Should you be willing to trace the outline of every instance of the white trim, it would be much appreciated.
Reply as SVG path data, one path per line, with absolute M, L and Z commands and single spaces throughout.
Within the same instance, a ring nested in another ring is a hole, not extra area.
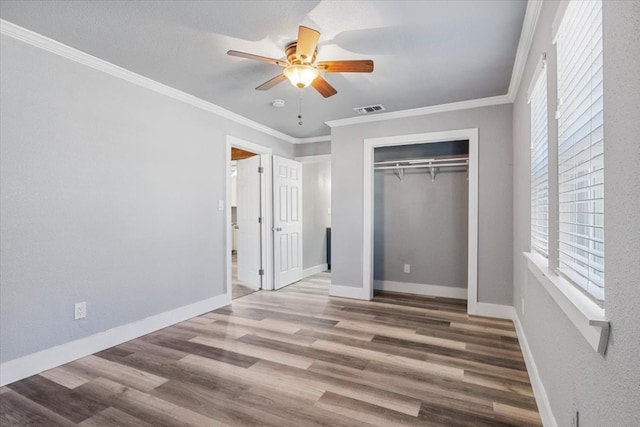
M 363 203 L 363 231 L 362 254 L 363 289 L 367 292 L 369 299 L 373 298 L 374 289 L 373 282 L 373 260 L 374 256 L 373 243 L 374 230 L 373 225 L 373 208 L 374 193 L 373 182 L 374 182 L 373 155 L 375 141 L 365 139 L 363 146 L 363 174 L 364 172 L 362 197 Z
M 225 228 L 224 232 L 225 238 L 224 252 L 225 272 L 225 279 L 226 303 L 227 305 L 232 303 L 233 296 L 232 285 L 232 256 L 233 240 L 231 226 L 232 217 L 231 210 L 231 173 L 232 169 L 231 152 L 231 144 L 229 137 L 228 135 L 226 139 L 225 158 L 225 218 L 224 222 Z M 233 165 L 235 169 L 237 165 Z
M 158 82 L 103 60 L 39 34 L 4 20 L 0 18 L 0 33 L 54 54 L 121 79 L 193 106 L 274 137 L 293 144 L 307 140 L 295 138 L 209 102 Z
M 603 355 L 605 354 L 608 342 L 610 327 L 609 322 L 605 316 L 605 311 L 569 282 L 553 272 L 548 268 L 547 259 L 536 253 L 523 253 L 528 262 L 528 267 L 530 271 L 587 341 L 595 351 Z
M 364 139 L 363 152 L 363 237 L 362 245 L 363 251 L 362 271 L 363 275 L 362 291 L 372 299 L 374 290 L 373 275 L 373 152 L 375 147 L 424 143 L 431 143 L 447 141 L 464 140 L 469 140 L 469 166 L 468 173 L 469 177 L 468 232 L 468 262 L 467 305 L 469 314 L 476 314 L 477 306 L 478 228 L 478 128 L 456 130 Z
M 370 116 L 360 116 L 324 122 L 331 127 L 337 127 L 372 122 L 418 116 L 453 111 L 512 103 L 516 98 L 532 43 L 543 2 L 542 0 L 528 0 L 526 9 L 510 82 L 507 94 L 497 96 L 464 101 L 391 112 L 381 113 Z
M 0 33 L 65 58 L 183 102 L 290 143 L 297 144 L 331 141 L 331 135 L 301 138 L 296 138 L 259 123 L 209 102 L 130 71 L 49 38 L 0 18 Z M 363 116 L 334 120 L 325 122 L 328 126 L 333 127 L 424 115 L 511 103 L 514 101 L 532 41 L 542 2 L 537 0 L 530 0 L 528 3 L 510 82 L 508 93 L 504 95 L 437 105 L 386 113 L 382 113 L 371 116 Z
M 441 297 L 462 299 L 466 300 L 468 295 L 467 288 L 434 285 L 426 284 L 380 280 L 374 280 L 374 289 L 381 290 L 406 293 L 431 296 Z
M 325 135 L 321 136 L 313 137 L 300 138 L 296 138 L 296 142 L 294 143 L 303 144 L 309 143 L 324 142 L 330 142 L 331 140 L 331 135 Z
M 312 163 L 331 161 L 331 154 L 325 154 L 321 155 L 316 155 L 304 156 L 296 157 L 293 159 L 303 164 Z
M 543 426 L 548 427 L 557 427 L 558 425 L 552 411 L 549 399 L 540 376 L 532 353 L 527 340 L 522 324 L 516 311 L 514 309 L 513 321 L 515 326 L 518 339 L 524 358 L 536 402 Z
M 7 21 L 0 18 L 0 33 L 65 58 L 175 99 L 290 143 L 297 144 L 331 141 L 331 135 L 301 138 L 296 138 L 254 121 L 214 104 L 130 71 Z M 437 105 L 380 114 L 327 121 L 326 124 L 332 127 L 417 116 L 452 111 L 512 103 L 515 98 L 535 29 L 542 1 L 530 0 L 528 3 L 510 82 L 508 93 L 504 95 Z
M 355 287 L 338 285 L 331 283 L 330 288 L 329 295 L 335 297 L 339 297 L 355 299 L 366 300 L 370 300 L 372 299 L 364 289 L 360 287 Z
M 330 128 L 371 122 L 373 122 L 419 116 L 444 112 L 454 111 L 475 108 L 505 104 L 512 102 L 507 94 L 493 97 L 450 103 L 405 110 L 385 113 L 380 113 L 370 116 L 361 116 L 335 120 L 325 122 Z
M 490 317 L 504 319 L 513 320 L 515 313 L 515 308 L 509 305 L 504 305 L 488 303 L 478 302 L 476 307 L 476 311 L 475 315 L 480 316 Z
M 468 220 L 468 281 L 467 285 L 468 293 L 467 301 L 469 314 L 475 314 L 477 309 L 478 281 L 478 244 L 479 198 L 479 147 L 478 128 L 465 130 L 469 139 L 469 157 L 468 180 L 468 210 L 469 208 Z
M 20 358 L 11 360 L 0 365 L 0 387 L 8 384 L 70 362 L 120 344 L 161 329 L 219 308 L 227 304 L 227 297 L 224 293 L 217 296 L 181 307 L 89 336 L 34 353 Z
M 328 270 L 328 265 L 329 264 L 325 263 L 323 264 L 317 265 L 303 270 L 303 279 L 310 276 L 323 272 Z
M 527 91 L 527 103 L 531 103 L 534 91 L 537 84 L 543 72 L 545 72 L 547 64 L 546 53 L 542 53 L 539 59 L 534 72 Z
M 226 278 L 225 283 L 230 304 L 232 296 L 232 262 L 231 253 L 232 243 L 231 220 L 231 147 L 237 147 L 258 154 L 266 156 L 266 160 L 262 166 L 264 170 L 261 182 L 261 203 L 264 208 L 263 214 L 264 222 L 262 229 L 262 243 L 261 250 L 263 262 L 264 278 L 262 289 L 273 290 L 274 269 L 273 264 L 273 240 L 272 189 L 272 149 L 227 134 L 226 139 L 225 180 L 226 191 L 225 226 L 225 246 Z
M 523 74 L 535 33 L 536 28 L 543 2 L 542 0 L 529 0 L 527 3 L 524 20 L 515 59 L 508 91 L 508 97 L 512 103 L 516 98 Z

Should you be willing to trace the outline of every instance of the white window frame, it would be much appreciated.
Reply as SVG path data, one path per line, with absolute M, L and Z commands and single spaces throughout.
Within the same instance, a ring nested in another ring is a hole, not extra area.
M 558 161 L 559 233 L 558 237 L 559 271 L 565 278 L 599 301 L 604 301 L 604 184 L 602 86 L 602 1 L 581 1 L 569 3 L 566 9 L 556 35 L 558 66 L 557 80 L 558 84 Z
M 549 162 L 547 80 L 546 54 L 542 53 L 541 57 L 528 90 L 528 102 L 530 106 L 531 140 L 531 180 L 530 184 L 531 196 L 531 217 L 530 242 L 532 252 L 536 251 L 548 259 L 549 251 Z
M 609 338 L 610 324 L 605 315 L 605 310 L 577 286 L 558 273 L 552 260 L 544 257 L 538 252 L 524 253 L 530 271 L 587 341 L 595 351 L 601 354 L 605 354 Z M 574 0 L 561 2 L 553 26 L 553 43 L 555 44 L 558 38 L 558 31 L 562 29 L 561 25 L 570 1 Z M 559 183 L 552 180 L 549 187 L 549 198 L 557 200 L 559 205 Z M 550 224 L 552 230 L 559 219 L 550 214 L 550 220 L 554 220 L 554 224 Z M 558 146 L 558 139 L 549 141 L 550 145 Z M 554 236 L 550 236 L 550 241 L 559 237 L 554 233 Z M 552 105 L 548 103 L 548 108 Z

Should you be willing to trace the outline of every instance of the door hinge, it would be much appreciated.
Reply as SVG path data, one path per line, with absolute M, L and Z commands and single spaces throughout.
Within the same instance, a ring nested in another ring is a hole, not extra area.
M 258 217 L 258 223 L 261 224 L 263 223 L 263 217 Z
M 264 171 L 264 167 L 260 166 L 258 168 L 258 173 L 263 173 Z
M 259 269 L 259 276 L 264 276 L 264 269 Z

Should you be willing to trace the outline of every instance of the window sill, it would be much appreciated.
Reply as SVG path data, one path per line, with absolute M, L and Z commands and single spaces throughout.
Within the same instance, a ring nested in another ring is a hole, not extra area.
M 522 253 L 527 260 L 529 269 L 541 284 L 595 351 L 604 355 L 607 347 L 610 325 L 605 316 L 604 310 L 566 280 L 552 272 L 548 267 L 547 259 L 536 253 L 526 253 Z

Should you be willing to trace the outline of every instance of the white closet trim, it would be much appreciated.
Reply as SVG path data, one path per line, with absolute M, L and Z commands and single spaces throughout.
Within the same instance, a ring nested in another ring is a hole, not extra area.
M 374 291 L 373 274 L 373 182 L 374 167 L 373 156 L 374 148 L 388 146 L 404 145 L 420 143 L 430 143 L 465 140 L 469 140 L 469 193 L 468 233 L 468 285 L 467 290 L 468 314 L 477 314 L 477 293 L 478 237 L 478 128 L 456 130 L 366 139 L 364 140 L 363 161 L 363 266 L 363 294 L 372 300 Z

